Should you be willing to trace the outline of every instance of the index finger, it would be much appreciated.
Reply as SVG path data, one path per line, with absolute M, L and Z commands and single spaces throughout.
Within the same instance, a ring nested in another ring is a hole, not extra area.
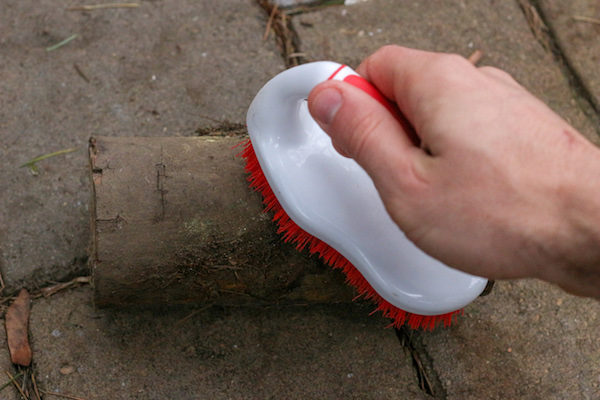
M 463 85 L 468 81 L 468 77 L 477 69 L 468 60 L 461 56 L 450 54 L 436 53 L 397 46 L 384 46 L 367 58 L 357 69 L 358 73 L 373 84 L 390 100 L 396 103 L 405 116 L 418 131 L 420 117 L 432 114 L 430 100 L 442 93 L 440 89 L 458 84 Z

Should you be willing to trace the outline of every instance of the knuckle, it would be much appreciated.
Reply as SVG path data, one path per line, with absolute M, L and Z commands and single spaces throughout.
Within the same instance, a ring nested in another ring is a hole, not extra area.
M 399 46 L 391 44 L 389 44 L 382 46 L 378 51 L 377 49 L 376 54 L 386 55 L 397 52 L 400 48 Z
M 465 68 L 473 68 L 473 66 L 468 60 L 461 56 L 457 54 L 439 54 L 432 58 L 430 68 L 434 70 L 448 74 L 454 75 L 458 73 L 462 73 Z
M 472 79 L 472 72 L 476 71 L 475 67 L 465 58 L 457 54 L 435 54 L 424 63 L 420 69 L 416 71 L 410 82 L 416 94 L 410 93 L 406 94 L 416 96 L 421 92 L 432 93 L 439 95 L 446 93 L 456 93 L 473 84 Z
M 446 90 L 454 90 L 456 85 L 462 85 L 468 78 L 469 74 L 465 74 L 466 69 L 475 68 L 465 58 L 457 54 L 430 53 L 421 58 L 418 68 L 411 69 L 410 74 L 404 75 L 405 88 L 406 96 L 414 99 L 419 97 L 418 94 L 425 90 L 435 89 L 439 91 Z
M 393 60 L 399 56 L 401 56 L 405 49 L 397 45 L 388 44 L 381 47 L 369 56 L 365 61 L 366 64 L 370 64 L 373 60 L 377 60 L 379 62 L 389 62 L 389 60 Z

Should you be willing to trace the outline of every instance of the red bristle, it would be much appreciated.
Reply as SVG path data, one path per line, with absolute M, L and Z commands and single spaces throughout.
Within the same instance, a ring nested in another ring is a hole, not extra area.
M 247 140 L 241 143 L 244 149 L 237 155 L 246 161 L 245 171 L 250 174 L 247 179 L 250 188 L 262 194 L 265 212 L 272 211 L 274 215 L 273 219 L 278 225 L 277 233 L 282 234 L 284 242 L 293 242 L 299 251 L 307 248 L 311 254 L 317 254 L 327 264 L 336 269 L 340 269 L 347 277 L 346 281 L 358 291 L 356 298 L 362 297 L 375 303 L 377 307 L 372 313 L 382 312 L 383 316 L 392 320 L 391 326 L 398 328 L 406 324 L 413 329 L 433 330 L 439 324 L 448 327 L 455 323 L 458 316 L 464 314 L 462 309 L 441 315 L 427 316 L 410 313 L 395 307 L 380 296 L 354 266 L 342 255 L 336 250 L 324 242 L 308 233 L 298 226 L 287 214 L 283 209 L 268 183 L 265 177 L 253 148 L 251 141 Z

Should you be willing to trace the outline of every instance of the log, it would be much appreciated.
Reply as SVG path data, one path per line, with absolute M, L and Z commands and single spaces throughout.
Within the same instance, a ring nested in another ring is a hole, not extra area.
M 235 157 L 241 149 L 231 149 L 245 138 L 217 136 L 149 138 L 135 137 L 96 137 L 90 139 L 89 149 L 92 196 L 91 214 L 92 246 L 89 262 L 93 278 L 95 304 L 100 307 L 154 304 L 200 303 L 228 305 L 351 301 L 355 292 L 345 284 L 342 274 L 324 265 L 316 258 L 296 251 L 291 244 L 283 243 L 269 214 L 263 213 L 260 195 L 248 189 L 243 161 Z

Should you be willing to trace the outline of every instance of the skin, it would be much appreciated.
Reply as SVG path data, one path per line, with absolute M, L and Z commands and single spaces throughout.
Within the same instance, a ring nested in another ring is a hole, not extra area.
M 308 99 L 309 111 L 329 136 L 340 153 L 357 161 L 372 178 L 392 218 L 412 241 L 423 250 L 448 265 L 469 273 L 493 279 L 538 278 L 554 283 L 575 294 L 600 298 L 600 151 L 565 121 L 503 71 L 490 67 L 477 68 L 460 56 L 427 52 L 386 45 L 368 58 L 356 69 L 402 111 L 405 120 L 401 122 L 367 94 L 343 81 L 327 81 L 314 88 Z M 421 143 L 415 145 L 409 138 L 407 129 L 414 129 Z

